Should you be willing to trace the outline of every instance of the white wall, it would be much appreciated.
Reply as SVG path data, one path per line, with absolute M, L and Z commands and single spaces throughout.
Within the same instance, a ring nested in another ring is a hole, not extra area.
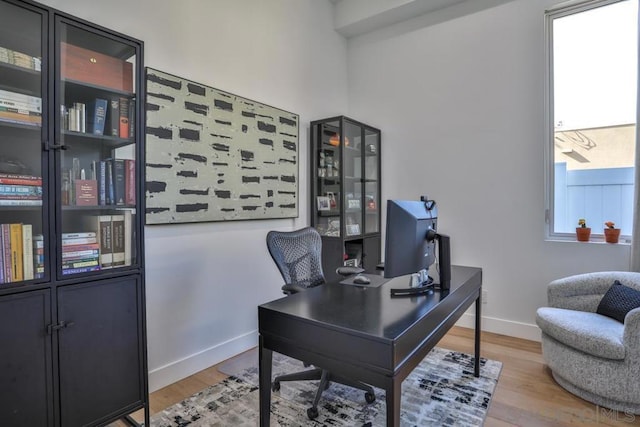
M 544 75 L 545 69 L 544 14 L 545 2 L 538 0 L 519 0 L 470 14 L 466 14 L 470 2 L 348 40 L 349 115 L 382 129 L 382 193 L 385 198 L 416 198 L 425 193 L 438 202 L 441 232 L 451 235 L 453 263 L 482 267 L 488 302 L 483 306 L 486 330 L 535 339 L 540 335 L 534 321 L 536 308 L 546 303 L 546 285 L 550 280 L 571 274 L 590 271 L 629 268 L 629 246 L 623 245 L 590 244 L 544 241 Z
M 145 65 L 300 114 L 300 215 L 298 219 L 150 226 L 145 227 L 148 355 L 152 391 L 257 345 L 257 305 L 282 296 L 280 289 L 281 278 L 266 249 L 265 236 L 270 229 L 294 229 L 308 224 L 308 121 L 345 113 L 347 107 L 346 66 L 346 40 L 333 31 L 333 10 L 329 1 L 307 0 L 191 0 L 187 1 L 153 0 L 45 0 L 45 4 L 142 40 L 145 44 Z

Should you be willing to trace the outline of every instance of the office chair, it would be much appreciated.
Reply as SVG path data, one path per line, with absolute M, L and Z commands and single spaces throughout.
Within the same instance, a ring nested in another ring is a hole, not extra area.
M 290 295 L 325 283 L 322 267 L 321 258 L 322 241 L 318 232 L 313 227 L 307 227 L 302 229 L 288 232 L 270 231 L 266 236 L 267 247 L 285 282 L 282 289 L 285 294 Z M 276 376 L 272 383 L 272 391 L 280 390 L 280 382 L 285 381 L 321 380 L 312 405 L 307 411 L 308 418 L 314 420 L 318 415 L 317 406 L 323 391 L 329 387 L 331 382 L 335 382 L 365 391 L 365 399 L 367 403 L 375 402 L 375 395 L 372 387 L 364 383 L 333 375 L 326 370 L 319 368 L 314 368 L 299 372 Z M 356 274 L 364 270 L 351 267 L 341 267 L 337 269 L 338 274 L 345 275 Z

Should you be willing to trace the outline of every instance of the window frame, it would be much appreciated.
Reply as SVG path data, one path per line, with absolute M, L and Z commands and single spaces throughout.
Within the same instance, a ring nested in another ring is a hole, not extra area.
M 564 2 L 545 10 L 545 60 L 544 104 L 545 138 L 544 154 L 545 170 L 544 178 L 545 194 L 545 208 L 544 212 L 545 230 L 545 240 L 575 241 L 575 233 L 554 232 L 555 170 L 554 145 L 555 134 L 554 99 L 554 73 L 553 24 L 554 20 L 560 18 L 622 2 L 628 0 L 577 0 Z M 636 129 L 640 124 L 638 118 L 640 114 L 640 65 L 639 63 L 636 79 L 638 83 L 638 93 L 636 97 Z M 590 242 L 604 242 L 604 230 L 592 229 Z M 638 61 L 640 62 L 640 4 L 638 14 Z M 630 243 L 632 236 L 628 234 L 620 236 L 620 243 Z M 638 134 L 638 128 L 636 134 L 636 152 L 639 148 Z

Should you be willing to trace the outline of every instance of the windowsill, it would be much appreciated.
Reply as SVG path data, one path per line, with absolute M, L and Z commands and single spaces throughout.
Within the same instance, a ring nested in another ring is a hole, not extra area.
M 631 238 L 629 237 L 620 238 L 619 243 L 608 243 L 604 241 L 604 236 L 592 236 L 590 240 L 586 242 L 577 241 L 575 236 L 570 237 L 556 236 L 546 237 L 545 240 L 547 242 L 572 243 L 581 244 L 594 244 L 616 246 L 614 245 L 631 246 Z

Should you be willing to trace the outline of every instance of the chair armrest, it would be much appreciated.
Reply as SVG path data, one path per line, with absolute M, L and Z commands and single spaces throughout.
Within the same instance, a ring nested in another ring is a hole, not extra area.
M 284 293 L 288 295 L 294 294 L 296 293 L 305 291 L 307 288 L 304 287 L 299 285 L 293 284 L 285 284 L 281 288 Z
M 339 267 L 336 269 L 336 273 L 343 276 L 347 276 L 361 273 L 365 271 L 363 268 L 347 266 L 341 266 L 343 267 Z
M 640 273 L 625 272 L 619 271 L 607 271 L 575 275 L 552 281 L 548 286 L 547 290 L 548 304 L 552 307 L 568 309 L 591 312 L 595 312 L 602 297 L 611 286 L 616 279 L 624 283 L 640 283 Z
M 623 342 L 627 350 L 635 355 L 633 360 L 635 360 L 640 353 L 640 308 L 636 308 L 627 313 L 624 323 Z

